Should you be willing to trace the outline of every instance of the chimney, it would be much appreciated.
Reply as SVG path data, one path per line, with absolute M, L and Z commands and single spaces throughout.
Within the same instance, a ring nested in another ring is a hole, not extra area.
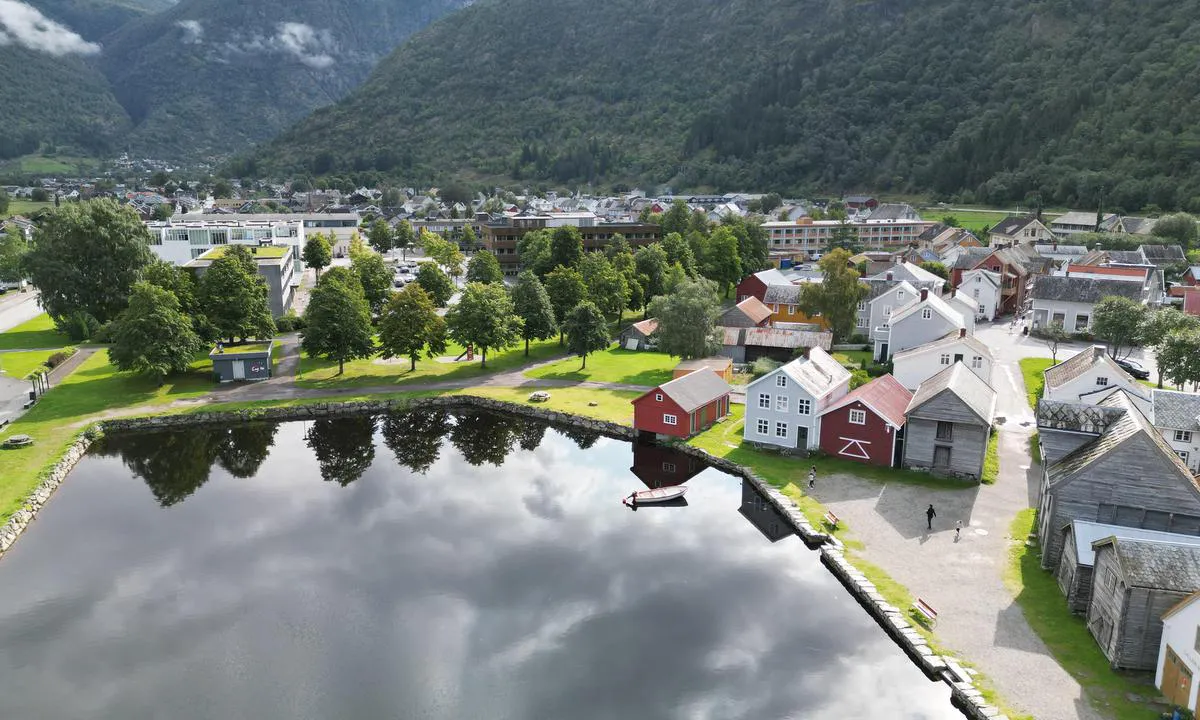
M 920 299 L 921 301 L 925 301 L 927 299 L 928 295 L 928 289 L 924 288 L 923 287 L 920 291 Z
M 959 338 L 965 338 L 966 336 L 967 331 L 965 327 L 964 328 L 960 328 L 959 333 Z
M 1106 346 L 1095 345 L 1092 349 L 1093 349 L 1094 358 L 1099 359 L 1104 357 L 1106 353 Z

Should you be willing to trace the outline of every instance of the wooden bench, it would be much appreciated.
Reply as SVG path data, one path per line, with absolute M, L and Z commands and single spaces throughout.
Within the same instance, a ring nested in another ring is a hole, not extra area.
M 931 625 L 936 625 L 938 613 L 929 603 L 918 597 L 914 601 L 911 607 L 919 614 L 927 619 Z
M 828 525 L 833 529 L 837 529 L 840 522 L 840 519 L 831 511 L 826 511 L 823 517 L 824 521 Z

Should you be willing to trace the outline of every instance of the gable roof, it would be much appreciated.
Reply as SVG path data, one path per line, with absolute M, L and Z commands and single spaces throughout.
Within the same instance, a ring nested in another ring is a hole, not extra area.
M 786 283 L 779 285 L 769 285 L 764 292 L 764 302 L 772 304 L 798 304 L 802 290 L 802 286 Z
M 982 357 L 987 358 L 990 362 L 993 358 L 990 348 L 971 335 L 962 336 L 957 332 L 951 332 L 938 340 L 894 353 L 893 361 L 927 353 L 936 352 L 959 345 L 964 345 Z
M 1099 363 L 1104 365 L 1106 370 L 1115 373 L 1132 385 L 1135 381 L 1109 357 L 1104 346 L 1094 345 L 1080 351 L 1071 357 L 1045 370 L 1043 374 L 1046 388 L 1057 388 L 1082 375 Z
M 723 313 L 722 318 L 736 311 L 739 312 L 755 325 L 769 318 L 772 313 L 771 309 L 756 297 L 750 296 L 745 299 Z
M 1092 566 L 1094 562 L 1094 552 L 1093 543 L 1108 537 L 1132 540 L 1145 540 L 1190 545 L 1200 545 L 1200 537 L 1167 532 L 1107 524 L 1075 519 L 1070 525 L 1075 543 L 1078 564 L 1085 566 Z
M 1117 280 L 1047 275 L 1036 277 L 1031 295 L 1034 300 L 1070 301 L 1084 303 L 1095 303 L 1108 296 L 1121 296 L 1137 301 L 1142 299 L 1143 286 L 1139 283 Z
M 781 271 L 774 268 L 769 269 L 754 273 L 754 277 L 760 280 L 766 285 L 785 285 L 789 284 L 787 279 Z
M 888 295 L 897 290 L 901 290 L 907 293 L 912 297 L 920 296 L 918 290 L 906 280 L 897 281 L 886 281 L 872 284 L 872 287 L 882 287 L 881 291 L 870 298 L 869 302 L 873 303 L 884 295 Z M 887 285 L 888 282 L 893 284 Z
M 939 276 L 921 268 L 917 265 L 906 261 L 896 263 L 883 271 L 872 276 L 868 280 L 886 280 L 888 272 L 891 272 L 894 280 L 905 280 L 915 284 L 942 284 L 946 281 Z
M 647 337 L 657 330 L 658 326 L 658 320 L 655 318 L 649 318 L 633 324 L 629 327 L 638 331 L 638 332 Z
M 676 403 L 685 412 L 690 412 L 715 400 L 731 392 L 731 388 L 723 379 L 710 369 L 700 369 L 665 383 L 633 400 L 634 404 L 651 394 L 660 392 Z
M 906 415 L 919 412 L 922 407 L 946 391 L 953 394 L 977 416 L 984 425 L 990 426 L 994 415 L 996 400 L 996 391 L 961 362 L 955 362 L 949 367 L 932 376 L 919 385 L 905 412 Z
M 1153 422 L 1156 427 L 1183 430 L 1200 430 L 1200 395 L 1163 389 L 1153 389 L 1152 393 L 1153 413 Z
M 1133 586 L 1183 592 L 1194 592 L 1200 589 L 1200 546 L 1149 540 L 1138 540 L 1119 537 L 1108 537 L 1092 543 L 1095 550 L 1109 545 L 1115 553 L 1128 585 Z
M 1147 260 L 1154 261 L 1181 262 L 1186 262 L 1186 256 L 1181 246 L 1173 244 L 1172 245 L 1154 244 L 1147 244 L 1139 246 L 1139 251 Z
M 1014 237 L 1019 232 L 1038 219 L 1032 215 L 1009 215 L 992 227 L 989 232 L 993 234 L 1001 235 L 1009 237 Z
M 885 374 L 857 388 L 819 414 L 823 416 L 857 402 L 861 402 L 894 428 L 899 429 L 905 423 L 905 410 L 913 395 L 890 374 Z
M 980 268 L 967 269 L 962 274 L 962 279 L 957 287 L 961 291 L 968 281 L 968 276 L 973 277 L 979 276 L 998 289 L 1001 285 L 1001 277 L 999 273 L 993 271 Z
M 961 313 L 952 307 L 935 293 L 928 293 L 923 301 L 919 295 L 911 302 L 894 311 L 888 323 L 893 326 L 898 322 L 912 314 L 919 308 L 927 306 L 940 315 L 949 322 L 960 328 L 965 326 L 964 319 Z
M 1036 416 L 1038 428 L 1084 433 L 1097 435 L 1102 433 L 1126 412 L 1123 408 L 1048 400 L 1043 399 L 1037 403 Z
M 815 399 L 824 396 L 840 385 L 849 382 L 851 375 L 849 371 L 824 350 L 819 347 L 813 347 L 806 358 L 798 358 L 751 382 L 746 389 L 768 378 L 774 377 L 776 373 L 782 373 L 791 379 Z
M 775 326 L 773 327 L 754 327 L 746 328 L 724 327 L 722 344 L 726 346 L 747 346 L 785 348 L 792 349 L 804 347 L 809 348 L 821 347 L 828 350 L 832 342 L 832 334 L 827 331 L 814 331 Z

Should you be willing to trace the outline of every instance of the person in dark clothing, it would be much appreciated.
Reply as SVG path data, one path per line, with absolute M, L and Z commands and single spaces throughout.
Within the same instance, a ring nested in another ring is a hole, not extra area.
M 935 516 L 936 518 L 936 512 L 932 504 L 929 504 L 927 509 L 925 513 L 927 518 L 927 523 L 928 529 L 932 529 L 932 521 Z
M 816 467 L 813 465 L 810 470 L 809 475 L 809 488 L 811 489 L 815 488 Z

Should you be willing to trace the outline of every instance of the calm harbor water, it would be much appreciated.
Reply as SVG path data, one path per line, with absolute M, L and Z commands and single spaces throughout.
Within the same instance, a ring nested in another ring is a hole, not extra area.
M 423 411 L 389 416 L 110 437 L 83 460 L 33 526 L 0 563 L 0 718 L 292 719 L 297 718 L 563 719 L 618 718 L 959 718 L 943 685 L 926 679 L 768 508 L 740 481 L 680 455 L 498 415 Z M 619 500 L 634 489 L 687 480 L 687 506 L 628 509 Z

